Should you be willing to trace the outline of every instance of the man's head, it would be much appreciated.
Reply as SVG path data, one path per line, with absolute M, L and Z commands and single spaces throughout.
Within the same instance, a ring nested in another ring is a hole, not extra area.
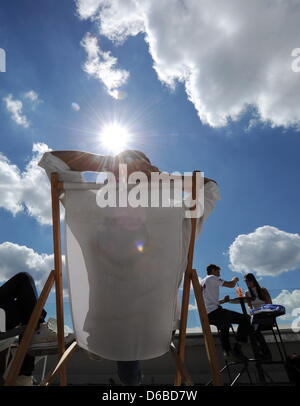
M 213 275 L 219 277 L 220 275 L 220 269 L 222 269 L 218 266 L 214 264 L 211 264 L 207 266 L 207 274 L 209 275 Z

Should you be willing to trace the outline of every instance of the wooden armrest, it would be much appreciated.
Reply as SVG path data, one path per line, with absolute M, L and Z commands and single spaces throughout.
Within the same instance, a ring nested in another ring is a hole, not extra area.
M 18 326 L 20 327 L 16 327 L 5 332 L 1 332 L 0 335 L 0 340 L 6 339 L 9 338 L 20 335 L 21 334 L 25 331 L 26 326 Z

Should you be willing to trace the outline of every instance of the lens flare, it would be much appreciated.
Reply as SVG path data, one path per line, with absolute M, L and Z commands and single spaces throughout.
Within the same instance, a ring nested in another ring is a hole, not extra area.
M 142 253 L 143 251 L 144 253 L 144 243 L 141 241 L 137 241 L 136 240 L 135 245 L 138 251 Z
M 72 110 L 77 112 L 81 109 L 80 108 L 79 104 L 78 104 L 74 102 L 70 104 L 72 105 L 71 106 Z

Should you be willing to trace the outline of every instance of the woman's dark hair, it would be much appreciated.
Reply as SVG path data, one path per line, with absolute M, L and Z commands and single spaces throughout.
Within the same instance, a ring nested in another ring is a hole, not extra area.
M 249 273 L 244 276 L 245 280 L 249 281 L 254 283 L 254 285 L 256 288 L 258 298 L 263 301 L 265 300 L 263 289 L 259 284 L 254 275 L 255 274 Z M 256 299 L 256 295 L 254 293 L 253 289 L 249 287 L 249 291 L 252 299 L 254 300 Z

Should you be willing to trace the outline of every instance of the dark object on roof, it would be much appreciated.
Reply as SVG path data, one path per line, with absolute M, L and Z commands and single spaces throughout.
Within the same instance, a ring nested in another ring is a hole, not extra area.
M 300 386 L 300 355 L 298 354 L 294 354 L 287 357 L 286 368 L 287 373 L 290 380 L 291 384 L 298 386 Z

